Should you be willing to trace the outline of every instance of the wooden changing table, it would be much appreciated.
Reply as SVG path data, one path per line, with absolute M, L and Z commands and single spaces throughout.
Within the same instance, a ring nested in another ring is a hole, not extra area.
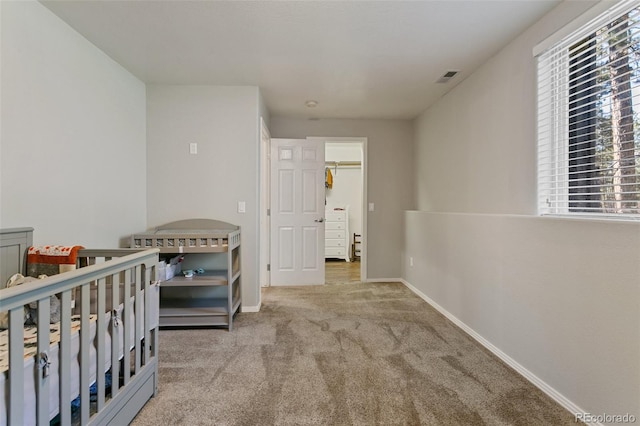
M 180 273 L 169 280 L 160 283 L 160 297 L 159 322 L 160 326 L 226 326 L 231 332 L 234 315 L 240 311 L 241 305 L 240 231 L 239 227 L 225 222 L 207 219 L 191 219 L 168 223 L 158 227 L 153 231 L 131 235 L 131 248 L 158 248 L 161 254 L 168 254 L 175 256 L 182 254 L 201 253 L 226 257 L 223 262 L 217 258 L 216 269 L 208 269 L 188 279 Z

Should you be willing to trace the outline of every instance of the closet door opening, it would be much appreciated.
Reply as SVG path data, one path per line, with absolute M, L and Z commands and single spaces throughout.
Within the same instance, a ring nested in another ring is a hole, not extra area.
M 341 139 L 334 138 L 325 140 L 325 284 L 342 284 L 357 283 L 363 280 L 363 258 L 365 219 L 364 210 L 365 180 L 364 155 L 365 143 L 362 138 L 350 139 Z
M 324 259 L 325 283 L 345 283 L 366 281 L 367 259 L 366 241 L 367 217 L 366 211 L 367 201 L 367 137 L 306 137 L 308 141 L 322 142 L 324 146 L 325 160 L 325 206 L 323 219 L 328 219 L 330 232 L 341 226 L 330 223 L 342 220 L 344 224 L 344 233 L 328 232 L 325 222 L 324 249 Z M 264 131 L 261 158 L 261 211 L 265 212 L 260 224 L 261 236 L 260 286 L 265 288 L 279 283 L 272 282 L 272 268 L 273 254 L 271 250 L 271 240 L 274 236 L 269 234 L 272 207 L 270 200 L 275 182 L 269 180 L 271 160 L 269 157 L 271 141 L 268 131 Z M 332 183 L 331 188 L 327 187 L 327 169 L 331 172 Z M 345 250 L 335 250 L 340 246 Z

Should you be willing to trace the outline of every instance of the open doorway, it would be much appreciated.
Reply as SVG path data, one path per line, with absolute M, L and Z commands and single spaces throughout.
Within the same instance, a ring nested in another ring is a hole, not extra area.
M 349 255 L 349 262 L 343 259 L 345 269 L 329 271 L 329 282 L 355 282 L 366 281 L 366 272 L 367 258 L 366 241 L 367 217 L 365 207 L 367 203 L 367 137 L 307 137 L 306 141 L 325 144 L 334 144 L 337 151 L 330 149 L 329 158 L 325 158 L 325 170 L 330 167 L 333 176 L 339 179 L 331 190 L 331 194 L 327 194 L 329 198 L 334 197 L 327 206 L 332 214 L 340 211 L 334 208 L 348 206 L 349 212 L 346 216 L 349 229 L 345 229 L 344 243 L 345 255 Z M 273 210 L 270 201 L 273 197 L 275 181 L 272 176 L 273 160 L 270 156 L 272 141 L 266 126 L 262 123 L 261 159 L 260 208 L 261 212 L 260 229 L 260 287 L 266 287 L 283 284 L 272 282 L 273 264 L 272 242 L 273 236 Z M 348 188 L 348 185 L 353 185 L 353 180 L 345 178 L 355 173 L 359 176 L 359 188 Z M 360 197 L 344 199 L 344 191 L 356 192 Z M 327 252 L 324 244 L 325 253 L 318 253 L 325 262 L 324 272 L 326 277 Z M 328 209 L 323 209 L 326 217 Z
M 325 141 L 325 165 L 326 169 L 325 200 L 325 284 L 347 284 L 361 281 L 361 270 L 363 227 L 363 142 L 350 140 L 344 141 Z

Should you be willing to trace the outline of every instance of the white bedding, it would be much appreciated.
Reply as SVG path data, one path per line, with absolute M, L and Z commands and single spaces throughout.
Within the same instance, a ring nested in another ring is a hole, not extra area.
M 36 425 L 36 383 L 34 379 L 35 363 L 34 350 L 27 354 L 29 349 L 25 348 L 24 373 L 24 425 Z M 51 332 L 51 337 L 53 342 L 50 346 L 48 356 L 51 364 L 49 371 L 49 419 L 53 419 L 58 414 L 59 386 L 59 346 L 58 341 L 54 341 L 56 333 Z M 7 348 L 8 330 L 0 332 L 0 426 L 7 426 L 7 411 L 9 384 L 7 366 L 4 361 L 7 357 Z M 79 350 L 79 325 L 72 330 L 71 341 L 71 401 L 79 395 L 80 369 L 78 360 Z M 97 316 L 93 315 L 90 325 L 90 339 L 93 343 L 90 347 L 90 377 L 92 384 L 96 379 L 96 357 L 97 353 L 95 345 L 96 325 Z M 149 329 L 157 327 L 158 323 L 159 301 L 159 289 L 157 285 L 150 285 L 150 314 L 151 322 Z M 106 327 L 105 340 L 106 355 L 103 371 L 108 371 L 111 366 L 111 337 L 109 333 L 109 328 L 111 320 L 111 313 L 106 313 L 103 318 Z M 128 344 L 130 351 L 135 345 L 135 327 L 131 327 Z M 124 338 L 123 331 L 119 335 L 119 350 L 120 358 L 123 357 Z M 133 297 L 129 320 L 135 325 L 135 319 L 133 315 Z M 122 318 L 123 305 L 120 305 L 120 318 Z M 119 330 L 125 330 L 120 320 Z M 27 330 L 25 330 L 25 342 L 27 338 Z M 140 329 L 141 335 L 144 335 L 144 330 Z M 144 304 L 142 313 L 144 316 Z

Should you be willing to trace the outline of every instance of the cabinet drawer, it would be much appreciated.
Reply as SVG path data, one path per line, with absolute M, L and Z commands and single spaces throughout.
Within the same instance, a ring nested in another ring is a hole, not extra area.
M 346 248 L 342 247 L 325 247 L 325 257 L 336 256 L 344 256 L 346 252 Z
M 342 211 L 338 212 L 334 211 L 330 211 L 332 212 L 326 212 L 325 211 L 326 221 L 345 222 L 346 220 L 346 212 Z
M 325 231 L 330 230 L 344 230 L 345 228 L 345 222 L 326 222 L 325 225 Z
M 345 239 L 345 231 L 343 230 L 329 230 L 325 229 L 325 238 L 328 239 Z
M 344 239 L 325 239 L 325 247 L 345 247 L 346 245 L 346 243 Z

